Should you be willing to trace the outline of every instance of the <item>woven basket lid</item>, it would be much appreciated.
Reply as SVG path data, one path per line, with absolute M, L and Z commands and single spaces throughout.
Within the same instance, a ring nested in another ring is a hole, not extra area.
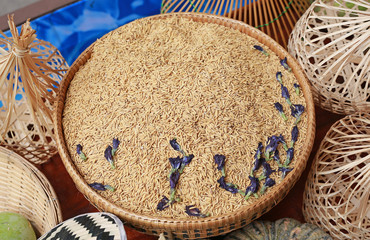
M 72 240 L 84 240 L 82 239 L 90 240 L 99 239 L 122 240 L 126 240 L 126 234 L 124 229 L 123 224 L 120 219 L 116 216 L 112 214 L 108 213 L 89 213 L 85 214 L 82 214 L 75 217 L 69 219 L 59 224 L 52 229 L 37 240 L 65 239 Z
M 17 154 L 0 146 L 0 212 L 5 211 L 19 213 L 28 219 L 31 223 L 37 235 L 43 234 L 60 222 L 62 219 L 61 211 L 57 197 L 51 185 L 45 176 L 34 166 L 26 160 Z
M 288 62 L 300 85 L 307 104 L 307 118 L 308 122 L 307 131 L 304 142 L 303 153 L 295 160 L 297 161 L 294 169 L 279 185 L 267 194 L 256 201 L 255 204 L 244 207 L 237 212 L 232 212 L 219 216 L 209 217 L 202 219 L 175 219 L 137 214 L 114 204 L 104 198 L 90 187 L 84 178 L 83 178 L 74 164 L 65 142 L 62 123 L 62 118 L 66 95 L 69 84 L 75 74 L 81 66 L 87 62 L 92 53 L 93 45 L 88 48 L 78 57 L 65 76 L 62 82 L 59 95 L 56 104 L 56 110 L 54 116 L 54 121 L 56 132 L 58 149 L 63 162 L 68 172 L 79 190 L 100 210 L 114 213 L 131 226 L 144 233 L 158 235 L 163 232 L 166 238 L 185 239 L 197 239 L 220 235 L 244 226 L 253 220 L 265 213 L 283 199 L 301 175 L 306 165 L 314 141 L 315 117 L 314 108 L 312 96 L 308 82 L 300 67 L 290 55 L 278 44 L 272 39 L 260 31 L 242 22 L 227 18 L 208 14 L 180 13 L 171 13 L 152 16 L 148 18 L 155 20 L 171 17 L 182 17 L 190 19 L 197 22 L 204 22 L 217 24 L 235 29 L 252 37 L 268 47 L 273 51 L 282 59 L 286 56 Z

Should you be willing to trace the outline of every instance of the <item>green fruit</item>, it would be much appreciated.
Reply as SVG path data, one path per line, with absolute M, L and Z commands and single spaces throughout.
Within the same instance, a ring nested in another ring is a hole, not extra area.
M 0 212 L 0 239 L 3 240 L 36 240 L 36 236 L 34 231 L 30 223 L 26 218 L 21 215 L 16 213 L 6 212 Z

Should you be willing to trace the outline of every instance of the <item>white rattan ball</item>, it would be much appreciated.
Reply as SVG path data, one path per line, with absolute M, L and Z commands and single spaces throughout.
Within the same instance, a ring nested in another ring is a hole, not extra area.
M 370 112 L 370 0 L 317 0 L 310 7 L 297 23 L 289 39 L 288 50 L 298 61 L 306 73 L 308 78 L 311 82 L 315 103 L 322 108 L 338 114 L 349 114 L 359 112 Z
M 303 204 L 303 213 L 306 221 L 317 225 L 330 232 L 331 236 L 337 239 L 366 240 L 370 239 L 370 113 L 355 115 L 350 115 L 340 120 L 333 125 L 321 143 L 320 148 L 317 153 L 306 183 Z

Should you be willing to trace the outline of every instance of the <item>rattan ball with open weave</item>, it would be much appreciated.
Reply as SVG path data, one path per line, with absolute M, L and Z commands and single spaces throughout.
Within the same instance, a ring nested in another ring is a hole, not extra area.
M 286 57 L 294 75 L 300 86 L 303 94 L 301 100 L 305 101 L 306 108 L 305 115 L 306 126 L 307 130 L 306 137 L 302 139 L 301 154 L 295 158 L 294 170 L 287 175 L 277 186 L 263 196 L 257 199 L 252 204 L 240 207 L 238 211 L 198 219 L 194 218 L 182 218 L 160 217 L 147 214 L 139 214 L 112 203 L 109 199 L 103 197 L 89 186 L 86 180 L 77 167 L 76 162 L 71 158 L 76 156 L 75 149 L 67 147 L 66 135 L 65 130 L 70 125 L 63 125 L 63 112 L 66 106 L 67 92 L 68 88 L 72 88 L 70 84 L 76 73 L 90 58 L 92 55 L 94 45 L 90 46 L 87 50 L 82 53 L 72 66 L 62 82 L 60 94 L 57 101 L 57 110 L 54 116 L 57 138 L 58 149 L 64 164 L 67 170 L 76 184 L 77 188 L 100 210 L 114 213 L 124 220 L 128 225 L 132 226 L 142 232 L 150 234 L 158 235 L 162 233 L 168 238 L 172 239 L 197 239 L 220 235 L 241 227 L 262 215 L 282 200 L 297 180 L 305 167 L 313 142 L 315 125 L 313 100 L 311 96 L 309 85 L 302 71 L 299 66 L 291 56 L 278 44 L 266 35 L 242 22 L 222 17 L 206 14 L 180 13 L 164 14 L 146 18 L 145 21 L 172 18 L 185 18 L 190 19 L 194 22 L 207 23 L 212 23 L 239 31 L 243 34 L 246 34 L 268 47 L 278 58 L 282 59 Z M 153 164 L 160 161 L 160 157 L 151 160 Z M 272 77 L 275 82 L 275 71 Z M 95 161 L 100 161 L 100 155 Z
M 370 2 L 365 0 L 356 1 L 348 0 L 335 0 L 330 1 L 316 0 L 297 23 L 290 37 L 288 50 L 298 61 L 306 73 L 312 85 L 315 103 L 322 108 L 335 113 L 342 114 L 349 114 L 361 111 L 370 112 L 370 53 L 369 49 L 370 43 Z
M 357 114 L 348 116 L 336 122 L 331 128 L 321 143 L 320 148 L 317 153 L 306 183 L 303 206 L 303 213 L 306 221 L 318 225 L 322 228 L 330 232 L 331 236 L 337 239 L 353 239 L 360 240 L 370 239 L 370 200 L 369 196 L 370 192 L 370 114 Z
M 26 160 L 17 154 L 0 146 L 0 212 L 13 212 L 21 214 L 29 220 L 33 227 L 37 236 L 40 236 L 62 221 L 61 211 L 57 197 L 51 185 L 45 176 L 34 166 Z
M 161 13 L 182 12 L 196 12 L 213 14 L 223 16 L 245 22 L 246 23 L 262 31 L 271 37 L 286 49 L 289 35 L 293 29 L 300 16 L 305 12 L 310 5 L 310 0 L 241 0 L 242 1 L 234 0 L 229 1 L 215 0 L 184 0 L 162 0 Z

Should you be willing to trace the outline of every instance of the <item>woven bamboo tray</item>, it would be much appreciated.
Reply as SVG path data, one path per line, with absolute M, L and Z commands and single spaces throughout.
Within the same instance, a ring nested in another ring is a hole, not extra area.
M 34 166 L 26 160 L 17 154 L 0 146 L 0 212 L 6 211 L 18 213 L 24 216 L 30 221 L 37 236 L 44 234 L 60 222 L 62 221 L 61 211 L 57 197 L 51 185 L 43 174 Z
M 182 13 L 172 13 L 152 16 L 148 19 L 161 19 L 171 17 L 179 17 L 190 18 L 197 22 L 206 22 L 213 23 L 236 29 L 256 39 L 267 46 L 281 58 L 287 57 L 288 63 L 296 77 L 301 87 L 306 101 L 307 107 L 308 128 L 306 137 L 304 143 L 302 154 L 296 158 L 295 168 L 281 183 L 255 202 L 255 204 L 244 207 L 238 211 L 218 216 L 199 219 L 179 220 L 168 218 L 162 218 L 136 214 L 128 210 L 113 204 L 91 189 L 76 168 L 67 149 L 63 132 L 62 121 L 62 117 L 66 94 L 69 84 L 78 70 L 80 66 L 84 65 L 91 56 L 93 45 L 88 48 L 78 57 L 65 76 L 62 82 L 56 104 L 56 110 L 54 114 L 54 121 L 56 132 L 56 136 L 59 153 L 65 166 L 75 183 L 78 189 L 100 210 L 113 213 L 120 217 L 127 224 L 142 232 L 147 234 L 158 235 L 162 233 L 166 238 L 173 239 L 197 239 L 220 235 L 244 226 L 268 211 L 285 197 L 298 179 L 305 168 L 313 144 L 315 132 L 315 117 L 313 100 L 309 85 L 301 68 L 289 54 L 282 47 L 269 37 L 260 31 L 244 23 L 224 17 L 206 14 Z

